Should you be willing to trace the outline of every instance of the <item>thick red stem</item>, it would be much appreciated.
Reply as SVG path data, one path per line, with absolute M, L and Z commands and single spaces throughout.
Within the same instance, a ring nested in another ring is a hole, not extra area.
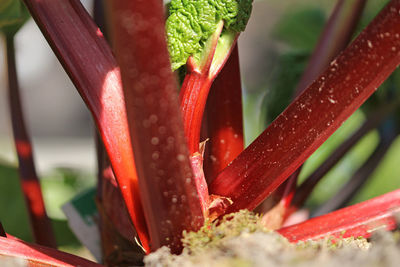
M 226 53 L 222 59 L 213 61 L 218 43 L 224 24 L 222 20 L 217 26 L 216 30 L 210 38 L 206 45 L 204 54 L 198 64 L 192 56 L 190 56 L 187 61 L 187 70 L 188 72 L 182 85 L 180 93 L 180 102 L 183 119 L 184 129 L 190 152 L 192 154 L 199 151 L 200 135 L 202 121 L 208 95 L 213 82 L 225 64 L 231 53 L 237 41 L 237 36 L 230 48 Z
M 6 36 L 7 54 L 8 78 L 9 88 L 8 93 L 14 140 L 19 164 L 18 168 L 22 189 L 28 212 L 35 242 L 41 245 L 56 248 L 57 246 L 50 219 L 47 216 L 39 179 L 36 172 L 33 155 L 33 150 L 29 135 L 25 125 L 20 96 L 15 57 L 14 40 L 14 36 Z
M 206 182 L 203 169 L 203 155 L 199 153 L 195 153 L 190 156 L 190 160 L 194 176 L 194 180 L 196 185 L 197 190 L 197 194 L 198 194 L 203 214 L 206 218 L 208 215 L 208 207 L 210 203 L 210 197 L 209 195 L 207 182 Z
M 220 36 L 223 28 L 224 22 L 220 21 L 215 31 L 207 42 L 200 62 L 197 62 L 192 56 L 187 59 L 187 74 L 183 83 L 180 94 L 180 103 L 183 119 L 184 131 L 190 154 L 190 159 L 201 204 L 204 216 L 208 216 L 208 208 L 210 204 L 210 200 L 208 192 L 208 188 L 203 169 L 203 160 L 204 150 L 200 151 L 200 136 L 203 117 L 208 95 L 212 84 L 224 65 L 232 50 L 236 42 L 237 36 L 230 48 L 222 57 L 217 57 L 214 62 L 215 54 Z M 217 204 L 218 208 L 212 210 L 216 211 L 221 207 L 221 211 L 226 208 Z M 214 205 L 218 201 L 214 201 Z
M 396 221 L 395 214 L 400 211 L 400 189 L 386 194 L 355 205 L 332 212 L 328 214 L 310 219 L 302 223 L 283 228 L 277 231 L 281 234 L 286 237 L 289 241 L 294 242 L 309 240 L 314 240 L 332 236 L 341 238 L 354 237 L 363 237 L 368 238 L 376 231 L 381 229 L 392 230 L 396 228 Z
M 208 182 L 215 178 L 220 171 L 221 171 L 244 150 L 243 137 L 243 124 L 241 83 L 238 48 L 236 44 L 225 66 L 215 80 L 211 88 L 207 102 L 207 136 L 209 140 L 206 145 L 206 150 L 210 153 L 206 153 L 205 162 L 205 172 Z
M 180 97 L 181 107 L 184 125 L 184 130 L 190 153 L 192 154 L 199 151 L 200 135 L 202 120 L 206 102 L 208 94 L 212 85 L 213 79 L 208 76 L 208 73 L 204 74 L 194 71 L 187 74 L 182 85 Z
M 198 230 L 204 222 L 199 199 L 197 193 L 189 160 L 189 154 L 186 143 L 178 101 L 176 80 L 172 73 L 166 43 L 164 13 L 162 1 L 156 0 L 137 1 L 123 0 L 117 0 L 112 2 L 113 37 L 117 59 L 121 67 L 127 111 L 130 122 L 130 132 L 132 137 L 142 202 L 151 239 L 151 251 L 165 245 L 169 246 L 173 252 L 179 252 L 181 248 L 182 231 Z
M 351 45 L 332 62 L 327 70 L 300 95 L 268 128 L 217 177 L 209 187 L 210 193 L 230 197 L 233 201 L 233 205 L 228 208 L 227 212 L 231 212 L 246 208 L 253 209 L 268 196 L 283 182 L 365 101 L 394 70 L 400 62 L 400 1 L 391 1 Z
M 40 267 L 49 266 L 59 266 L 72 267 L 76 266 L 95 267 L 101 267 L 102 265 L 98 264 L 76 256 L 63 252 L 53 249 L 38 245 L 31 244 L 10 236 L 9 238 L 0 237 L 0 262 L 5 263 L 10 260 L 15 259 L 14 264 L 25 266 L 42 266 Z M 23 260 L 23 263 L 20 261 Z
M 148 250 L 148 233 L 139 196 L 139 190 L 131 143 L 119 69 L 112 53 L 104 37 L 82 5 L 76 0 L 61 1 L 47 0 L 25 0 L 27 7 L 71 79 L 91 111 L 105 146 L 131 219 L 144 247 Z
M 331 15 L 325 27 L 313 52 L 306 68 L 295 90 L 294 97 L 296 97 L 308 87 L 328 65 L 331 60 L 339 54 L 348 44 L 360 18 L 366 1 L 364 0 L 338 0 L 334 10 Z M 284 210 L 279 212 L 285 216 L 287 216 L 289 206 L 297 189 L 297 185 L 298 177 L 301 171 L 302 167 L 299 167 L 288 179 L 288 180 L 280 186 L 286 189 L 276 191 L 280 194 L 286 192 L 289 194 L 280 196 L 282 202 L 286 203 L 285 205 L 277 204 Z

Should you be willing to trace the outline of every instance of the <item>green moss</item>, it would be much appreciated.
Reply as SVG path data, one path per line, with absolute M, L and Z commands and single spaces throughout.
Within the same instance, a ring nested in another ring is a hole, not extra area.
M 189 250 L 191 254 L 200 252 L 204 249 L 214 248 L 218 247 L 225 238 L 229 238 L 237 236 L 244 232 L 252 233 L 257 231 L 270 232 L 262 224 L 259 216 L 246 210 L 242 210 L 233 214 L 229 214 L 223 217 L 222 221 L 211 222 L 213 223 L 207 222 L 198 232 L 184 232 L 182 241 L 185 248 Z

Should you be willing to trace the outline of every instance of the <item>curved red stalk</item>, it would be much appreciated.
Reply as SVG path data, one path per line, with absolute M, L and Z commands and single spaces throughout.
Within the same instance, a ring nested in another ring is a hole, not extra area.
M 210 38 L 209 42 L 206 45 L 206 53 L 207 53 L 200 63 L 197 63 L 192 56 L 187 59 L 187 69 L 188 73 L 186 75 L 180 91 L 180 103 L 183 119 L 184 131 L 188 143 L 189 151 L 192 154 L 199 151 L 200 136 L 202 121 L 207 99 L 211 85 L 225 64 L 231 53 L 235 45 L 237 38 L 223 60 L 213 63 L 213 61 L 217 46 L 223 27 L 223 22 L 221 21 L 218 25 L 216 30 Z
M 400 1 L 391 1 L 349 47 L 345 50 L 330 64 L 329 68 L 298 97 L 276 120 L 217 177 L 209 187 L 210 193 L 230 197 L 233 201 L 233 205 L 228 208 L 227 212 L 231 212 L 246 208 L 253 209 L 268 196 L 283 182 L 369 97 L 400 63 Z
M 14 40 L 14 36 L 6 36 L 7 54 L 8 78 L 9 89 L 8 92 L 11 118 L 14 140 L 19 164 L 18 168 L 21 185 L 29 216 L 35 242 L 41 245 L 56 248 L 57 246 L 50 219 L 47 216 L 39 179 L 36 172 L 33 155 L 33 151 L 29 135 L 25 125 L 22 107 L 20 97 L 18 80 L 15 57 Z
M 287 238 L 290 242 L 294 242 L 319 239 L 331 236 L 343 238 L 352 237 L 362 237 L 367 238 L 371 236 L 375 231 L 384 229 L 389 230 L 395 229 L 397 225 L 396 222 L 395 214 L 400 212 L 400 189 L 386 194 L 355 205 L 344 208 L 319 217 L 312 218 L 302 223 L 280 229 L 278 232 Z
M 11 264 L 15 264 L 25 266 L 44 266 L 71 267 L 75 266 L 96 267 L 100 267 L 101 265 L 76 256 L 43 246 L 31 244 L 13 237 L 5 238 L 0 236 L 0 262 L 5 263 L 14 259 L 15 259 L 15 262 L 8 262 Z
M 207 101 L 207 136 L 209 140 L 206 144 L 209 153 L 206 153 L 204 170 L 208 183 L 233 160 L 244 150 L 243 137 L 243 126 L 241 82 L 239 61 L 238 46 L 236 45 L 222 70 L 212 85 Z
M 204 221 L 189 160 L 189 155 L 184 134 L 178 100 L 176 80 L 172 73 L 166 43 L 164 13 L 162 1 L 154 0 L 139 1 L 121 0 L 112 1 L 112 26 L 117 59 L 121 67 L 127 111 L 130 120 L 130 131 L 132 137 L 142 202 L 151 239 L 151 251 L 167 244 L 174 253 L 181 251 L 181 237 L 184 230 L 190 231 L 199 229 Z
M 202 122 L 203 115 L 208 94 L 212 84 L 213 79 L 206 75 L 202 74 L 198 72 L 193 72 L 186 75 L 182 86 L 180 95 L 182 114 L 184 125 L 184 129 L 190 153 L 192 154 L 199 151 L 200 133 Z
M 203 166 L 203 151 L 200 153 L 200 135 L 203 115 L 208 94 L 213 81 L 207 74 L 205 75 L 197 71 L 193 71 L 188 73 L 185 78 L 181 90 L 180 97 L 184 131 L 190 154 L 190 161 L 198 194 L 199 196 L 203 214 L 206 218 L 209 204 L 209 197 L 208 186 L 204 175 Z M 189 63 L 192 60 L 188 60 Z
M 38 24 L 47 40 L 92 113 L 108 154 L 121 191 L 130 216 L 142 243 L 148 251 L 148 234 L 139 197 L 139 190 L 130 138 L 126 111 L 119 70 L 112 53 L 102 34 L 78 0 L 63 1 L 45 0 L 24 0 L 32 16 Z
M 190 159 L 196 185 L 204 216 L 208 217 L 208 207 L 211 205 L 209 196 L 208 187 L 204 174 L 203 167 L 203 155 L 204 150 L 200 151 L 200 136 L 203 117 L 208 95 L 212 84 L 224 65 L 231 52 L 236 42 L 237 38 L 228 52 L 222 60 L 213 61 L 218 43 L 223 27 L 223 20 L 218 25 L 216 30 L 210 38 L 206 45 L 205 54 L 198 64 L 192 56 L 187 59 L 187 69 L 188 73 L 185 77 L 180 93 L 180 104 L 182 113 L 184 133 L 187 141 L 190 154 Z M 221 207 L 217 204 L 221 209 L 226 209 Z M 217 207 L 214 211 L 219 210 Z

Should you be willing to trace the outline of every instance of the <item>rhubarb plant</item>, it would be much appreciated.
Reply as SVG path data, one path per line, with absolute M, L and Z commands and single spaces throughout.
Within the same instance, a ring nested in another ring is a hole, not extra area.
M 251 0 L 215 1 L 172 0 L 168 7 L 168 19 L 162 1 L 154 0 L 141 1 L 113 0 L 108 7 L 111 42 L 112 48 L 79 1 L 24 0 L 27 7 L 90 110 L 97 126 L 100 170 L 99 178 L 98 207 L 102 224 L 103 259 L 108 266 L 136 262 L 132 257 L 133 251 L 126 252 L 113 235 L 120 235 L 133 248 L 136 239 L 142 252 L 149 253 L 167 245 L 175 254 L 182 251 L 181 239 L 184 232 L 199 230 L 205 222 L 210 222 L 226 214 L 244 209 L 253 210 L 272 194 L 278 197 L 278 203 L 270 212 L 276 219 L 278 232 L 292 242 L 334 236 L 369 237 L 375 230 L 384 227 L 390 231 L 396 227 L 394 212 L 398 212 L 400 198 L 398 190 L 359 204 L 342 209 L 292 226 L 282 227 L 288 216 L 299 208 L 322 176 L 308 180 L 298 187 L 296 173 L 309 156 L 331 136 L 347 118 L 367 100 L 400 64 L 400 0 L 391 0 L 372 22 L 346 47 L 356 20 L 364 1 L 339 1 L 330 21 L 345 22 L 328 24 L 321 40 L 318 53 L 313 56 L 317 71 L 306 71 L 296 98 L 290 104 L 253 143 L 243 150 L 243 130 L 241 110 L 241 86 L 238 51 L 236 42 L 241 31 L 245 29 L 253 4 Z M 373 154 L 354 176 L 351 189 L 342 194 L 334 209 L 343 205 L 375 167 L 397 135 L 400 127 L 387 127 L 399 122 L 396 111 L 399 101 L 394 101 L 371 114 L 371 122 L 354 134 L 344 147 L 325 163 L 324 172 L 332 166 L 365 132 L 378 127 L 382 141 Z M 89 266 L 88 262 L 53 250 L 25 243 L 7 234 L 7 228 L 0 232 L 0 256 L 22 258 L 38 264 L 67 266 L 76 264 Z M 23 130 L 21 116 L 12 116 L 16 131 L 16 144 L 22 181 L 27 169 L 34 173 L 30 147 L 28 134 Z M 9 27 L 21 7 L 21 1 L 14 0 L 0 3 L 1 27 Z M 10 106 L 20 114 L 16 93 Z M 178 74 L 185 74 L 179 93 Z M 32 220 L 34 230 L 42 230 L 43 224 L 37 224 Z M 9 82 L 15 86 L 14 76 L 9 76 Z M 9 70 L 13 71 L 13 62 L 10 56 Z M 344 32 L 346 38 L 329 28 Z M 207 137 L 212 148 L 207 153 Z M 325 44 L 334 44 L 332 50 Z M 24 194 L 29 197 L 31 193 L 26 190 Z
M 188 143 L 192 168 L 195 176 L 196 184 L 201 201 L 203 214 L 207 217 L 209 207 L 215 210 L 223 209 L 230 204 L 230 200 L 216 196 L 209 197 L 203 169 L 205 143 L 199 145 L 202 120 L 208 94 L 213 81 L 218 75 L 235 46 L 239 33 L 244 31 L 252 9 L 252 0 L 232 1 L 228 0 L 211 2 L 207 1 L 188 1 L 172 0 L 169 6 L 169 16 L 166 21 L 167 43 L 170 56 L 172 70 L 185 67 L 181 72 L 186 73 L 180 92 L 180 101 L 185 135 Z
M 213 2 L 205 1 L 175 1 L 171 2 L 169 9 L 170 15 L 166 22 L 166 26 L 168 41 L 168 46 L 171 58 L 172 69 L 175 70 L 185 64 L 187 73 L 184 80 L 180 93 L 181 107 L 183 115 L 185 134 L 188 142 L 190 153 L 199 152 L 200 130 L 202 117 L 208 93 L 212 82 L 222 68 L 233 48 L 241 31 L 245 29 L 252 7 L 252 0 L 230 1 L 217 1 Z

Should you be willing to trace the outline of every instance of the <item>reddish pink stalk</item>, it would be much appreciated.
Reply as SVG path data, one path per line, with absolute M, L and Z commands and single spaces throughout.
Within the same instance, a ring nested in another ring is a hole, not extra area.
M 208 217 L 208 209 L 210 202 L 210 198 L 208 190 L 208 186 L 206 182 L 203 167 L 203 153 L 200 153 L 196 152 L 190 156 L 190 161 L 193 173 L 193 175 L 197 191 L 197 193 L 199 197 L 201 207 L 204 217 Z
M 17 262 L 9 262 L 12 264 L 35 267 L 53 266 L 62 267 L 73 266 L 98 267 L 103 266 L 98 264 L 76 256 L 53 249 L 38 245 L 31 244 L 17 239 L 13 237 L 8 238 L 0 237 L 0 262 L 4 263 L 13 259 Z
M 151 251 L 165 245 L 169 246 L 173 252 L 179 252 L 181 248 L 181 239 L 183 230 L 198 230 L 204 221 L 189 160 L 189 155 L 184 134 L 178 101 L 176 80 L 171 71 L 166 43 L 164 13 L 162 1 L 154 0 L 139 1 L 117 0 L 112 2 L 112 18 L 114 42 L 118 61 L 121 67 L 128 115 L 131 120 L 130 128 L 137 167 L 141 196 L 151 240 Z
M 400 9 L 400 1 L 392 1 L 387 6 L 358 37 L 355 41 L 332 62 L 327 70 L 300 95 L 266 130 L 219 175 L 209 187 L 211 193 L 228 197 L 233 200 L 233 205 L 229 207 L 227 212 L 233 212 L 244 208 L 253 209 L 264 199 L 268 196 L 283 182 L 369 97 L 400 63 L 400 17 L 398 13 Z
M 9 89 L 9 101 L 14 140 L 18 157 L 19 166 L 18 167 L 21 184 L 29 216 L 35 242 L 39 244 L 54 248 L 57 247 L 55 238 L 52 227 L 51 222 L 46 213 L 44 202 L 39 179 L 36 172 L 33 155 L 33 151 L 29 135 L 25 125 L 20 96 L 15 57 L 14 40 L 14 36 L 6 36 L 7 52 L 8 77 Z
M 209 182 L 233 160 L 242 152 L 244 147 L 243 140 L 243 126 L 242 103 L 240 71 L 238 48 L 236 44 L 225 66 L 215 80 L 211 88 L 207 101 L 207 136 L 210 140 L 205 144 L 209 152 L 205 158 L 205 171 L 207 179 Z
M 319 217 L 312 218 L 302 223 L 280 229 L 278 232 L 287 238 L 290 242 L 295 242 L 313 239 L 314 240 L 330 236 L 339 237 L 357 237 L 361 236 L 367 238 L 371 236 L 374 231 L 381 229 L 392 230 L 396 228 L 396 222 L 395 213 L 400 212 L 400 189 L 386 194 L 355 205 L 344 208 Z
M 213 62 L 219 38 L 223 28 L 222 20 L 217 26 L 216 30 L 210 38 L 208 47 L 206 53 L 206 57 L 198 63 L 192 56 L 187 59 L 187 74 L 182 85 L 180 93 L 180 101 L 183 120 L 184 131 L 190 154 L 190 159 L 194 175 L 194 179 L 196 183 L 197 191 L 200 199 L 204 217 L 209 217 L 208 207 L 212 206 L 214 217 L 216 213 L 220 212 L 226 208 L 223 203 L 231 202 L 227 199 L 219 201 L 217 196 L 213 196 L 214 201 L 211 204 L 208 190 L 208 186 L 204 175 L 203 166 L 203 157 L 204 151 L 200 151 L 200 136 L 203 117 L 208 95 L 212 84 L 214 80 L 223 67 L 233 48 L 233 45 L 223 59 Z
M 200 133 L 203 115 L 208 94 L 213 81 L 213 79 L 207 75 L 202 74 L 197 72 L 193 72 L 186 75 L 185 79 L 182 86 L 180 95 L 181 103 L 182 113 L 184 124 L 184 129 L 190 153 L 192 154 L 199 151 Z
M 148 250 L 148 233 L 144 219 L 142 206 L 140 202 L 138 184 L 132 150 L 127 117 L 119 70 L 112 53 L 102 34 L 78 0 L 63 1 L 43 0 L 24 0 L 34 18 L 68 74 L 91 111 L 108 154 L 128 211 L 142 243 L 144 247 Z
M 210 88 L 213 82 L 225 64 L 225 63 L 231 52 L 230 50 L 221 62 L 212 63 L 220 35 L 223 28 L 223 23 L 220 23 L 217 27 L 216 31 L 211 37 L 210 47 L 206 59 L 199 64 L 190 56 L 186 64 L 188 72 L 184 80 L 180 93 L 180 99 L 185 135 L 188 143 L 189 151 L 192 154 L 199 151 L 200 135 L 203 116 L 206 103 Z M 233 50 L 234 45 L 229 49 Z
M 180 98 L 184 131 L 190 154 L 190 160 L 193 172 L 198 196 L 199 194 L 202 211 L 204 216 L 208 216 L 209 197 L 208 186 L 204 175 L 203 166 L 203 152 L 200 153 L 200 135 L 203 115 L 208 94 L 214 78 L 208 77 L 208 72 L 202 73 L 197 70 L 193 64 L 194 60 L 190 57 L 187 64 L 189 71 L 185 78 L 181 89 Z M 205 67 L 209 70 L 209 65 Z

